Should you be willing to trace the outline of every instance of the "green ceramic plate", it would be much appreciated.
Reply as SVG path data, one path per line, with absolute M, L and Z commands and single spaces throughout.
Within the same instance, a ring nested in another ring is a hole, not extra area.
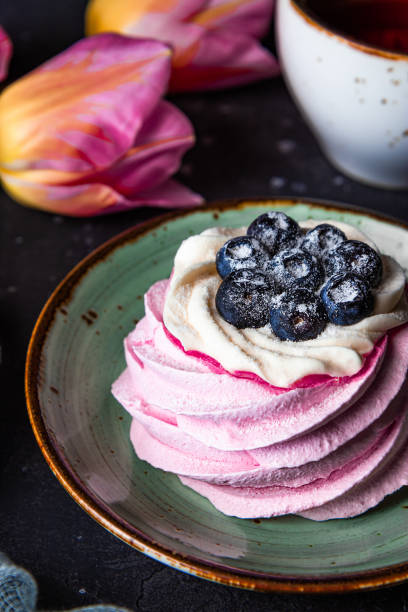
M 399 256 L 399 244 L 408 240 L 408 229 L 401 224 L 375 215 L 327 204 L 288 200 L 226 203 L 184 213 L 172 214 L 134 228 L 105 244 L 80 263 L 59 286 L 44 307 L 33 333 L 28 354 L 26 377 L 28 409 L 37 440 L 51 468 L 66 489 L 86 511 L 111 532 L 139 550 L 167 564 L 199 576 L 231 585 L 260 590 L 303 592 L 334 592 L 372 587 L 399 582 L 408 578 L 408 492 L 405 487 L 373 510 L 357 518 L 319 523 L 293 516 L 264 520 L 243 520 L 224 516 L 205 499 L 181 484 L 176 476 L 153 468 L 136 458 L 129 441 L 130 418 L 110 394 L 110 386 L 125 366 L 122 340 L 143 315 L 143 294 L 153 282 L 169 275 L 174 254 L 183 239 L 212 225 L 243 226 L 270 207 L 281 209 L 298 220 L 310 218 L 343 220 L 359 227 L 381 245 L 385 235 L 393 234 L 391 255 Z

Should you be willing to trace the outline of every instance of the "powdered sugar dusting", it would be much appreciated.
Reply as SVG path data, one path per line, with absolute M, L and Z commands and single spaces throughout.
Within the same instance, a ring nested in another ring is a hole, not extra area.
M 286 230 L 288 227 L 288 223 L 286 219 L 283 215 L 277 215 L 274 213 L 268 213 L 269 217 L 274 219 L 276 228 Z
M 340 283 L 332 289 L 330 293 L 333 300 L 338 303 L 344 303 L 354 301 L 361 294 L 355 284 L 350 279 L 346 279 L 344 282 Z
M 309 271 L 309 269 L 305 262 L 294 261 L 290 261 L 286 266 L 286 270 L 295 278 L 302 278 L 306 276 Z
M 243 243 L 241 243 L 241 244 L 230 247 L 230 250 L 233 254 L 235 258 L 240 259 L 245 259 L 250 257 L 252 253 L 252 249 L 250 245 Z

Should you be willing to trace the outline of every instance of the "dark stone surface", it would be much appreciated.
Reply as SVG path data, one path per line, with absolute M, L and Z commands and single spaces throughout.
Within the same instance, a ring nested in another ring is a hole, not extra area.
M 31 331 L 42 306 L 56 285 L 75 264 L 95 247 L 119 232 L 159 212 L 142 209 L 115 216 L 82 220 L 64 218 L 21 207 L 0 191 L 1 211 L 0 257 L 1 261 L 0 305 L 2 364 L 2 407 L 0 418 L 0 548 L 36 575 L 40 590 L 39 608 L 65 609 L 71 606 L 102 602 L 125 605 L 134 610 L 188 612 L 252 611 L 285 612 L 306 611 L 401 612 L 408 609 L 408 585 L 402 585 L 391 589 L 352 595 L 327 597 L 274 595 L 246 592 L 203 581 L 171 569 L 135 551 L 103 529 L 80 509 L 55 479 L 45 462 L 31 432 L 26 412 L 23 384 L 25 354 Z M 383 211 L 408 221 L 407 192 L 385 192 L 360 185 L 342 176 L 326 162 L 279 79 L 225 92 L 177 96 L 173 99 L 191 118 L 197 133 L 197 145 L 185 158 L 180 178 L 209 200 L 238 196 L 279 195 L 309 196 L 346 202 Z M 12 37 L 15 47 L 9 82 L 58 52 L 82 36 L 84 0 L 65 2 L 14 0 L 0 4 L 0 21 Z

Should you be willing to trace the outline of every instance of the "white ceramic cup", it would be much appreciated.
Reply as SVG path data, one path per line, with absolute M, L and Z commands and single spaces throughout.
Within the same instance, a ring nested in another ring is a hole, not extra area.
M 408 55 L 384 50 L 366 44 L 332 30 L 313 14 L 308 0 L 277 0 L 276 31 L 279 56 L 286 84 L 329 161 L 340 170 L 351 177 L 374 186 L 398 189 L 408 188 Z

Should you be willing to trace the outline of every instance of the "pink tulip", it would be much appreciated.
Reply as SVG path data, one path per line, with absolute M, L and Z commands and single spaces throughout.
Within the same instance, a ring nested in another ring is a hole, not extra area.
M 10 59 L 12 52 L 12 44 L 10 39 L 4 29 L 0 25 L 0 81 L 4 80 L 7 76 L 8 72 L 8 67 Z
M 222 88 L 241 84 L 276 75 L 279 70 L 276 60 L 258 41 L 268 30 L 275 0 L 114 0 L 90 0 L 86 17 L 86 28 L 88 35 L 106 31 L 114 31 L 137 37 L 148 36 L 170 44 L 173 50 L 172 71 L 170 91 L 183 91 Z
M 179 167 L 182 155 L 194 144 L 193 129 L 188 119 L 176 107 L 161 99 L 167 88 L 171 65 L 171 50 L 159 41 L 135 39 L 114 34 L 102 34 L 82 40 L 5 89 L 0 98 L 0 175 L 4 186 L 14 198 L 24 204 L 71 216 L 86 216 L 117 211 L 143 205 L 170 207 L 186 207 L 201 203 L 202 198 L 170 178 Z

